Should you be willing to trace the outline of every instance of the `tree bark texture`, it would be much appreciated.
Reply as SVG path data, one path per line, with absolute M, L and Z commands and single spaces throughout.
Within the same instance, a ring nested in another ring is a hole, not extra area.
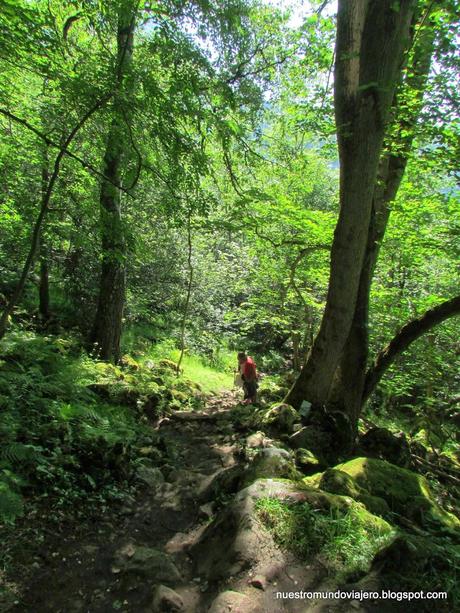
M 421 30 L 413 30 L 412 39 L 416 38 L 410 68 L 405 79 L 393 101 L 393 133 L 392 142 L 387 144 L 388 151 L 381 158 L 373 195 L 371 216 L 365 253 L 361 270 L 358 294 L 352 324 L 335 377 L 329 400 L 329 404 L 345 412 L 349 417 L 355 432 L 363 403 L 363 392 L 368 362 L 369 343 L 368 324 L 371 285 L 381 246 L 389 219 L 392 203 L 395 199 L 405 171 L 415 135 L 416 124 L 423 101 L 423 95 L 429 73 L 434 44 L 434 29 L 429 24 Z M 401 102 L 404 109 L 402 113 L 397 111 Z M 407 96 L 411 97 L 410 104 L 404 103 Z
M 401 0 L 396 11 L 393 0 L 339 0 L 338 13 L 334 94 L 340 165 L 340 211 L 332 245 L 329 286 L 325 310 L 322 321 L 305 366 L 287 396 L 286 401 L 298 409 L 305 398 L 316 405 L 326 404 L 334 375 L 352 324 L 358 293 L 362 266 L 368 239 L 374 189 L 385 130 L 395 89 L 400 77 L 404 55 L 409 43 L 409 31 L 415 3 L 410 0 Z
M 188 250 L 187 263 L 189 276 L 188 277 L 186 300 L 183 313 L 180 336 L 180 356 L 177 365 L 176 373 L 179 377 L 180 372 L 180 368 L 185 351 L 185 336 L 187 319 L 189 314 L 189 310 L 192 293 L 193 284 L 194 270 L 192 259 L 193 251 L 191 221 L 191 213 L 189 213 L 187 224 L 187 246 Z
M 42 320 L 47 321 L 50 316 L 49 276 L 48 256 L 42 228 L 39 241 L 39 259 L 40 263 L 39 286 L 39 313 Z M 42 170 L 42 203 L 45 196 L 49 179 L 48 158 L 47 148 L 45 147 Z
M 100 201 L 100 214 L 102 249 L 102 260 L 98 302 L 91 340 L 99 357 L 104 360 L 116 362 L 120 359 L 120 346 L 125 298 L 126 244 L 122 218 L 121 192 L 116 186 L 121 184 L 121 171 L 126 155 L 126 132 L 130 128 L 124 124 L 130 120 L 130 114 L 124 111 L 125 99 L 130 92 L 129 71 L 133 52 L 135 17 L 135 10 L 131 0 L 126 0 L 120 4 L 118 19 L 117 47 L 116 92 L 113 105 L 113 116 L 109 131 L 103 162 L 103 178 L 101 182 Z

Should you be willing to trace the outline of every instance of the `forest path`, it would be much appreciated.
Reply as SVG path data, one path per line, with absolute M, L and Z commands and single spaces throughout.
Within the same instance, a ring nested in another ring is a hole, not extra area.
M 242 524 L 235 533 L 235 515 L 226 513 L 217 483 L 223 476 L 229 486 L 228 476 L 241 470 L 247 433 L 237 432 L 230 412 L 240 400 L 235 392 L 228 391 L 210 399 L 204 410 L 191 412 L 177 411 L 152 426 L 158 431 L 164 459 L 161 468 L 153 467 L 144 472 L 146 486 L 137 497 L 113 507 L 100 517 L 94 516 L 76 532 L 49 534 L 42 546 L 39 555 L 28 561 L 27 588 L 15 607 L 1 610 L 34 613 L 107 613 L 120 610 L 129 613 L 152 613 L 181 611 L 185 613 L 319 613 L 348 613 L 352 610 L 364 613 L 382 613 L 412 609 L 402 607 L 323 600 L 277 600 L 276 591 L 291 592 L 302 588 L 309 590 L 334 590 L 337 586 L 333 578 L 329 579 L 320 559 L 313 559 L 307 564 L 299 562 L 291 555 L 269 546 L 263 534 L 255 532 L 256 561 L 224 574 L 222 580 L 210 580 L 214 568 L 232 559 L 232 544 L 227 537 L 246 538 Z M 217 517 L 217 540 L 207 539 L 203 548 L 201 538 L 213 517 Z M 251 531 L 247 544 L 251 547 Z
M 13 610 L 28 612 L 94 613 L 120 610 L 134 612 L 153 611 L 152 604 L 156 583 L 172 586 L 175 592 L 166 592 L 165 610 L 174 610 L 174 600 L 179 596 L 183 603 L 183 611 L 192 613 L 208 610 L 211 595 L 206 596 L 206 578 L 193 575 L 191 562 L 186 550 L 205 528 L 212 514 L 211 503 L 203 504 L 203 494 L 216 474 L 237 463 L 238 435 L 234 433 L 229 411 L 239 402 L 236 393 L 229 391 L 212 398 L 202 412 L 174 412 L 170 417 L 161 419 L 155 428 L 160 432 L 163 450 L 170 463 L 146 472 L 145 478 L 150 481 L 149 485 L 136 500 L 132 499 L 121 508 L 93 519 L 93 523 L 77 534 L 51 535 L 46 539 L 39 557 L 32 564 L 34 571 L 24 596 Z

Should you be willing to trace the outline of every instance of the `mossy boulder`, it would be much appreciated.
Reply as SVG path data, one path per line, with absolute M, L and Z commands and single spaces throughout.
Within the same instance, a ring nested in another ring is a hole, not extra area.
M 367 458 L 356 458 L 345 463 L 339 465 L 334 468 L 350 476 L 360 491 L 385 500 L 391 510 L 400 515 L 414 521 L 424 528 L 451 532 L 460 530 L 460 521 L 453 515 L 443 510 L 436 501 L 426 479 L 422 476 L 411 471 L 394 465 L 382 460 Z
M 181 404 L 186 403 L 188 400 L 188 395 L 184 392 L 177 389 L 171 389 L 171 393 L 173 400 L 177 401 Z
M 248 468 L 242 482 L 242 487 L 246 487 L 258 479 L 271 478 L 284 478 L 294 480 L 298 480 L 303 476 L 296 468 L 293 460 L 290 454 L 286 450 L 274 447 L 261 449 L 254 458 Z
M 177 370 L 177 365 L 174 361 L 167 359 L 161 359 L 158 364 L 160 369 L 169 370 L 176 372 Z
M 252 431 L 259 428 L 264 414 L 264 410 L 259 410 L 253 405 L 238 404 L 231 412 L 231 418 L 235 429 L 239 431 Z
M 350 475 L 343 471 L 335 468 L 330 468 L 316 478 L 315 484 L 320 489 L 327 492 L 345 496 L 349 496 L 355 500 L 363 504 L 370 513 L 380 516 L 388 516 L 390 513 L 390 507 L 384 499 L 370 494 L 358 485 L 356 481 Z
M 365 507 L 363 503 L 358 502 L 354 502 L 351 506 L 355 513 L 358 522 L 367 527 L 368 530 L 376 530 L 381 536 L 386 535 L 390 536 L 395 534 L 396 530 L 390 523 L 381 517 L 373 513 Z
M 425 537 L 404 533 L 397 536 L 390 544 L 379 551 L 374 558 L 369 575 L 377 576 L 379 589 L 388 588 L 396 591 L 447 590 L 449 594 L 448 602 L 444 601 L 443 607 L 439 601 L 435 610 L 446 611 L 457 610 L 455 606 L 455 599 L 458 606 L 458 578 L 460 555 L 460 546 L 453 544 L 449 538 L 431 536 Z M 366 577 L 357 584 L 346 588 L 365 589 L 364 584 Z M 432 608 L 418 605 L 414 610 L 421 611 L 433 610 Z
M 292 433 L 293 429 L 294 423 L 299 420 L 299 413 L 291 406 L 284 403 L 278 403 L 271 407 L 263 416 L 262 423 L 280 432 L 288 434 Z
M 318 471 L 321 467 L 321 463 L 319 459 L 309 450 L 304 448 L 300 448 L 295 451 L 295 460 L 298 467 L 305 473 L 309 473 Z
M 369 512 L 375 515 L 383 517 L 387 517 L 391 515 L 391 511 L 389 505 L 383 498 L 364 493 L 361 493 L 358 499 L 366 508 Z
M 258 397 L 259 401 L 267 404 L 275 402 L 280 402 L 285 395 L 284 390 L 277 386 L 271 386 L 273 387 L 259 389 L 258 393 Z
M 375 427 L 367 431 L 360 439 L 359 444 L 364 456 L 385 460 L 402 467 L 409 467 L 411 456 L 409 444 L 403 432 L 393 433 L 385 428 L 379 428 Z
M 351 476 L 345 472 L 334 468 L 329 468 L 322 475 L 318 485 L 320 489 L 328 492 L 351 497 L 355 499 L 359 498 L 362 492 L 362 490 Z
M 132 356 L 125 354 L 127 355 L 122 356 L 121 361 L 121 365 L 128 370 L 136 371 L 140 369 L 140 365 Z

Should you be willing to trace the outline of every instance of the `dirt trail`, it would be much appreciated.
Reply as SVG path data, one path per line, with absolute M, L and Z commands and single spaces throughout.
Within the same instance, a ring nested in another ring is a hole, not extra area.
M 260 532 L 239 533 L 237 538 L 244 541 L 242 550 L 255 549 L 258 567 L 264 570 L 258 575 L 249 562 L 211 582 L 210 578 L 223 561 L 230 560 L 235 525 L 239 520 L 224 510 L 232 507 L 224 505 L 217 510 L 217 542 L 206 538 L 202 556 L 192 558 L 193 547 L 203 542 L 200 536 L 214 530 L 215 522 L 206 530 L 220 503 L 213 488 L 216 476 L 225 477 L 243 462 L 241 434 L 235 431 L 230 412 L 238 400 L 232 391 L 210 400 L 203 412 L 176 412 L 156 424 L 165 460 L 160 469 L 153 467 L 146 475 L 151 481 L 138 497 L 80 527 L 77 534 L 49 534 L 37 556 L 29 562 L 32 573 L 28 580 L 28 588 L 12 611 L 36 613 L 103 613 L 115 611 L 130 613 L 148 613 L 182 611 L 186 613 L 323 613 L 327 611 L 346 613 L 351 610 L 376 613 L 401 610 L 400 606 L 391 607 L 353 602 L 277 600 L 275 591 L 318 590 L 335 589 L 320 562 L 314 559 L 307 565 L 269 545 Z M 271 487 L 269 478 L 265 487 Z
M 84 534 L 51 535 L 43 545 L 42 559 L 34 564 L 35 571 L 26 594 L 13 610 L 34 613 L 51 611 L 55 613 L 125 611 L 135 612 L 152 611 L 152 591 L 156 582 L 154 574 L 174 574 L 163 559 L 160 563 L 160 572 L 151 565 L 151 548 L 169 554 L 181 577 L 176 583 L 168 578 L 161 582 L 173 587 L 183 600 L 183 610 L 190 613 L 208 610 L 210 597 L 205 594 L 207 587 L 206 578 L 193 575 L 191 561 L 186 552 L 187 547 L 207 525 L 212 514 L 211 503 L 203 504 L 202 495 L 214 475 L 236 463 L 237 437 L 229 420 L 229 410 L 238 402 L 231 391 L 209 401 L 205 411 L 191 414 L 175 413 L 157 424 L 166 453 L 172 463 L 162 467 L 157 483 L 153 482 L 139 498 L 126 505 L 115 515 L 95 519 L 92 527 Z M 130 563 L 137 560 L 139 573 L 125 572 Z M 135 550 L 143 554 L 139 560 Z

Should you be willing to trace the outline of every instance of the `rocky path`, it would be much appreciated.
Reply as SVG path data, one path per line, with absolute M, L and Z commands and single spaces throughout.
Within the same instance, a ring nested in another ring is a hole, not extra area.
M 35 569 L 29 589 L 14 610 L 35 613 L 49 611 L 56 613 L 123 611 L 138 612 L 158 610 L 196 612 L 208 610 L 211 594 L 207 594 L 208 586 L 206 577 L 195 574 L 188 549 L 207 525 L 213 513 L 213 502 L 209 500 L 209 490 L 216 475 L 237 464 L 237 437 L 229 420 L 229 410 L 237 401 L 233 393 L 229 392 L 220 397 L 211 399 L 203 412 L 175 413 L 156 424 L 168 462 L 159 469 L 152 469 L 143 476 L 148 483 L 147 491 L 137 500 L 125 505 L 117 516 L 94 518 L 93 528 L 84 535 L 50 536 L 42 549 L 48 553 L 32 562 Z
M 281 444 L 262 433 L 239 427 L 232 410 L 239 400 L 231 391 L 210 400 L 204 411 L 174 413 L 153 425 L 158 435 L 163 459 L 155 466 L 145 465 L 139 475 L 147 485 L 137 497 L 124 502 L 122 507 L 92 518 L 92 523 L 78 528 L 79 533 L 48 534 L 39 555 L 26 562 L 29 566 L 28 589 L 11 611 L 35 613 L 103 613 L 117 611 L 132 613 L 153 613 L 182 611 L 186 613 L 345 613 L 351 610 L 372 613 L 415 610 L 403 603 L 369 603 L 353 601 L 278 598 L 276 594 L 303 591 L 333 591 L 338 587 L 317 555 L 307 564 L 301 563 L 276 546 L 271 535 L 261 525 L 255 506 L 260 498 L 277 498 L 285 501 L 306 502 L 317 510 L 327 508 L 328 495 L 320 491 L 299 489 L 289 477 L 292 466 L 292 456 Z M 357 584 L 357 588 L 373 589 L 373 585 Z M 365 581 L 375 580 L 370 572 Z

